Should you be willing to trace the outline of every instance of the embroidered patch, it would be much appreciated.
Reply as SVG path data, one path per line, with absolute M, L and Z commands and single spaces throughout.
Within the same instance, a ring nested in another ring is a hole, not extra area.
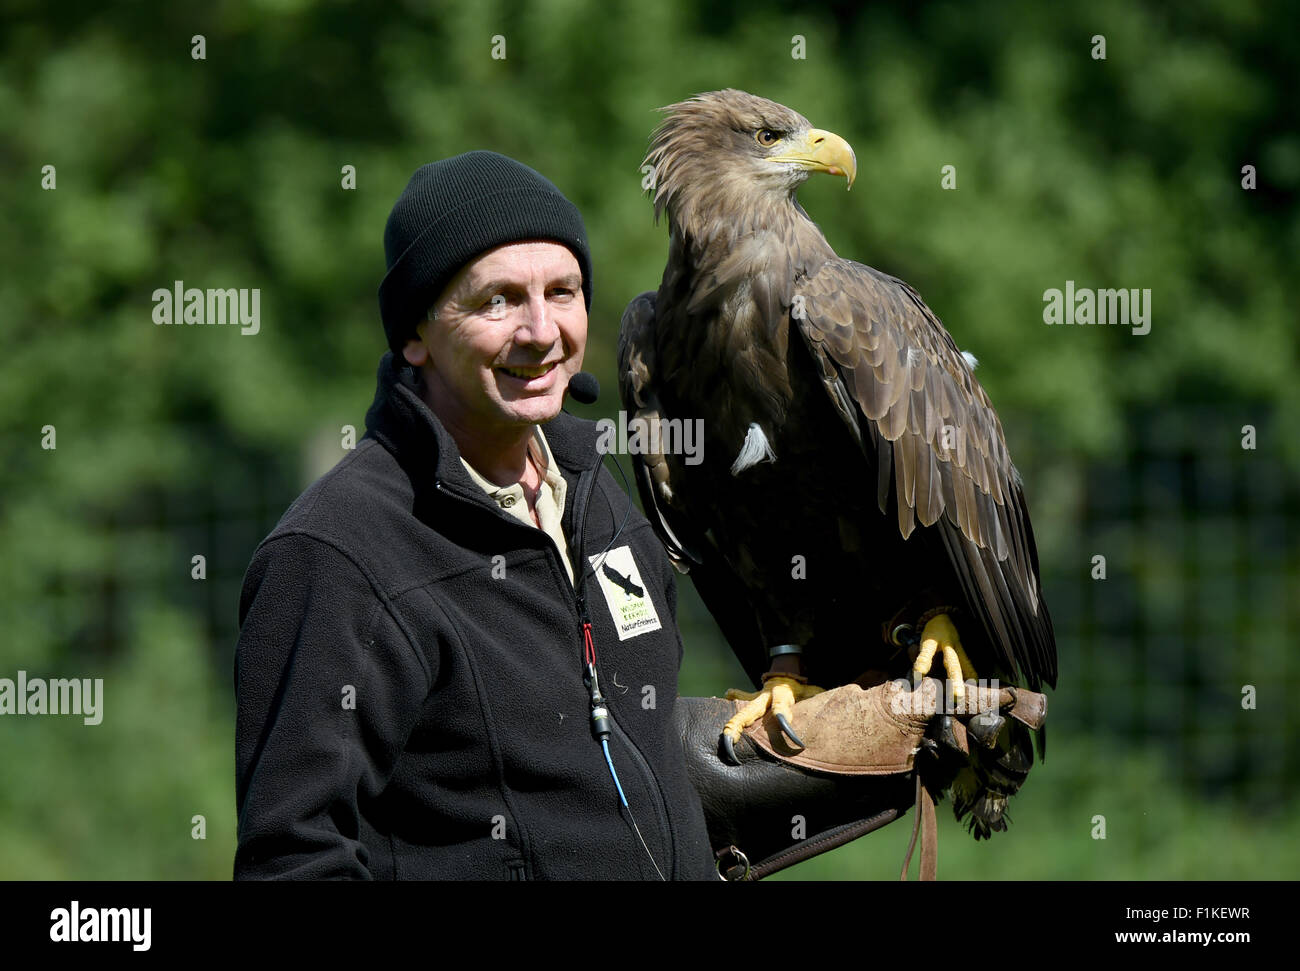
M 625 545 L 614 549 L 603 555 L 589 556 L 621 640 L 661 629 L 661 624 L 651 597 L 643 582 L 630 547 Z

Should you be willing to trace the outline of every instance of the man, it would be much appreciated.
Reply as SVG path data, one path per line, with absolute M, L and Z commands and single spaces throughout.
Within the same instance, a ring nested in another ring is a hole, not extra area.
M 681 653 L 671 568 L 651 529 L 601 465 L 595 425 L 560 412 L 565 390 L 583 360 L 593 277 L 584 226 L 577 209 L 537 172 L 495 153 L 473 152 L 418 169 L 392 211 L 385 233 L 388 273 L 378 293 L 388 345 L 362 443 L 299 498 L 255 554 L 244 584 L 236 665 L 238 843 L 236 878 L 716 879 L 700 801 L 690 783 L 671 717 Z M 622 588 L 594 571 L 616 561 Z M 609 715 L 594 738 L 592 711 L 603 704 Z M 594 651 L 593 679 L 583 658 Z

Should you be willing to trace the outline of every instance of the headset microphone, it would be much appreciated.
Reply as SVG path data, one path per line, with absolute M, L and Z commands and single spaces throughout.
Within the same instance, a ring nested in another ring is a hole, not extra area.
M 568 387 L 568 392 L 575 401 L 587 405 L 595 403 L 599 396 L 600 388 L 598 381 L 595 376 L 588 372 L 581 371 L 571 376 Z

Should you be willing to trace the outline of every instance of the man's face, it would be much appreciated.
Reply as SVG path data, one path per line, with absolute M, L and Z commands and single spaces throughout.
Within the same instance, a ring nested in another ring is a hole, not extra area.
M 420 341 L 409 340 L 403 354 L 411 365 L 423 366 L 431 406 L 442 420 L 465 430 L 491 434 L 515 427 L 548 421 L 559 413 L 570 378 L 581 369 L 587 332 L 587 316 L 578 261 L 567 247 L 555 242 L 531 241 L 503 245 L 476 257 L 451 280 L 436 303 L 436 319 L 419 325 Z

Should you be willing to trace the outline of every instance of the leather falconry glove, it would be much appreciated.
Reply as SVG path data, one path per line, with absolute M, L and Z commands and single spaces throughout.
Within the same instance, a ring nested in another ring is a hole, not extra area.
M 987 688 L 968 684 L 964 700 L 954 700 L 938 679 L 925 678 L 916 685 L 902 679 L 865 687 L 856 683 L 821 693 L 794 706 L 790 720 L 805 748 L 793 748 L 772 715 L 746 729 L 735 749 L 740 766 L 727 765 L 719 756 L 718 741 L 722 725 L 746 703 L 715 698 L 679 698 L 673 711 L 683 741 L 690 777 L 700 795 L 719 872 L 727 880 L 756 880 L 837 847 L 899 819 L 914 804 L 917 810 L 912 838 L 903 867 L 903 880 L 920 830 L 922 879 L 935 879 L 937 834 L 934 804 L 969 760 L 970 745 L 994 748 L 1008 717 L 1037 730 L 1046 720 L 1046 697 L 1019 687 Z

